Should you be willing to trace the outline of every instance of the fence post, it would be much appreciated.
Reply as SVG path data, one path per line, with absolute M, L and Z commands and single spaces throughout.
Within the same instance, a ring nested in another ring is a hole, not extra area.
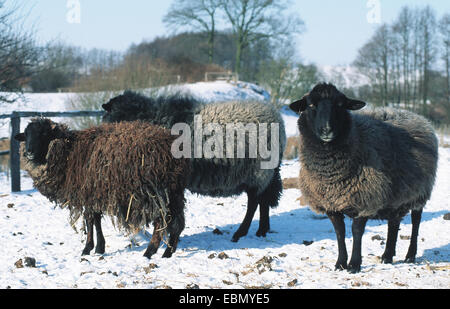
M 20 118 L 19 113 L 13 112 L 11 116 L 11 126 L 12 128 L 10 142 L 10 157 L 11 179 L 11 192 L 21 192 L 20 169 L 20 144 L 14 137 L 20 133 Z

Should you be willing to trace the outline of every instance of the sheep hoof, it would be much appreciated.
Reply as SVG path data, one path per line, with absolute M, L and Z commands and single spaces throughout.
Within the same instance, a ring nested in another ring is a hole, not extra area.
M 91 254 L 90 253 L 92 250 L 93 249 L 93 245 L 89 244 L 87 244 L 84 249 L 82 253 L 82 256 L 86 256 Z
M 361 269 L 360 265 L 354 265 L 350 264 L 348 267 L 347 271 L 350 273 L 355 274 L 355 273 L 359 273 Z
M 256 234 L 257 237 L 266 237 L 266 232 L 259 232 L 259 230 Z
M 239 230 L 233 235 L 232 240 L 232 242 L 238 242 L 240 238 L 246 236 L 248 231 L 242 232 Z
M 233 236 L 231 241 L 237 243 L 239 241 L 240 237 L 235 235 Z
M 90 255 L 90 253 L 91 249 L 84 249 L 82 253 L 82 256 L 86 256 Z
M 392 264 L 393 262 L 393 257 L 388 257 L 383 255 L 381 259 L 381 263 L 384 264 Z
M 95 253 L 98 254 L 103 255 L 105 252 L 105 248 L 103 247 L 99 248 L 96 248 Z
M 172 249 L 167 248 L 164 253 L 162 257 L 165 258 L 171 258 L 173 253 L 172 250 Z
M 407 257 L 409 256 L 407 256 L 404 261 L 404 263 L 415 263 L 415 256 Z
M 266 237 L 266 234 L 271 232 L 268 230 L 263 230 L 259 229 L 256 234 L 257 237 Z
M 151 258 L 153 254 L 147 253 L 147 251 L 144 255 L 144 257 L 148 258 L 146 259 L 151 259 Z
M 347 264 L 346 262 L 342 263 L 341 262 L 337 262 L 335 266 L 335 271 L 341 271 L 347 269 Z
M 144 254 L 144 257 L 147 257 L 148 259 L 152 259 L 150 258 L 156 253 L 157 249 L 157 248 L 150 246 L 150 248 L 149 246 Z

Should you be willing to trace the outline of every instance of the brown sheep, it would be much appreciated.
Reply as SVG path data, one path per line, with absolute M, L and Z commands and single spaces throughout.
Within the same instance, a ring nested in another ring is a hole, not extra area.
M 93 248 L 93 225 L 97 231 L 97 242 L 96 253 L 104 254 L 104 240 L 100 226 L 101 213 L 110 216 L 115 226 L 133 232 L 153 222 L 155 230 L 151 241 L 144 255 L 149 258 L 156 252 L 166 231 L 170 236 L 167 249 L 163 256 L 169 258 L 176 249 L 180 233 L 184 228 L 184 191 L 189 174 L 189 165 L 187 159 L 174 159 L 171 153 L 171 146 L 175 138 L 166 129 L 143 122 L 126 122 L 118 124 L 107 124 L 81 131 L 71 131 L 66 126 L 52 122 L 48 119 L 39 118 L 31 121 L 24 133 L 17 135 L 16 139 L 25 142 L 24 156 L 28 159 L 25 168 L 33 179 L 35 187 L 51 201 L 63 208 L 69 207 L 72 224 L 83 215 L 87 219 L 88 239 L 83 254 L 88 254 Z

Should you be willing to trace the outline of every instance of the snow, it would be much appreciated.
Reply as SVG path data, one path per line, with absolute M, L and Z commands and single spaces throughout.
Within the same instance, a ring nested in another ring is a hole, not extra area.
M 335 84 L 339 87 L 352 88 L 357 88 L 366 85 L 370 84 L 368 77 L 362 74 L 356 67 L 348 65 L 344 66 L 334 66 L 327 65 L 319 67 L 319 71 L 326 82 L 331 82 Z
M 260 100 L 262 101 L 270 99 L 270 94 L 263 88 L 251 83 L 241 82 L 235 82 L 217 81 L 215 82 L 202 82 L 191 84 L 187 84 L 179 86 L 178 87 L 181 91 L 186 91 L 199 98 L 208 102 L 239 100 Z M 176 85 L 174 89 L 177 89 Z
M 380 264 L 380 257 L 384 250 L 387 227 L 386 221 L 369 221 L 363 239 L 363 261 L 361 273 L 355 274 L 333 270 L 337 256 L 337 243 L 332 225 L 326 217 L 315 214 L 306 207 L 302 207 L 297 200 L 302 194 L 298 189 L 289 189 L 284 191 L 278 207 L 271 210 L 271 232 L 264 238 L 255 237 L 259 216 L 258 210 L 248 235 L 235 244 L 230 240 L 245 215 L 247 198 L 244 194 L 230 198 L 211 198 L 186 192 L 186 227 L 182 234 L 178 249 L 171 259 L 162 259 L 163 247 L 150 261 L 143 257 L 152 229 L 133 235 L 127 235 L 114 229 L 108 218 L 102 221 L 106 242 L 106 254 L 81 257 L 86 236 L 81 231 L 81 221 L 75 227 L 78 233 L 70 226 L 68 211 L 57 208 L 33 188 L 31 179 L 23 171 L 22 178 L 23 193 L 10 194 L 10 183 L 6 174 L 0 174 L 0 284 L 0 288 L 168 288 L 184 288 L 195 285 L 201 288 L 237 289 L 259 287 L 278 289 L 297 288 L 361 288 L 366 289 L 383 288 L 404 289 L 409 288 L 448 289 L 450 285 L 450 248 L 449 221 L 443 219 L 444 214 L 450 212 L 450 148 L 440 148 L 440 154 L 437 180 L 432 197 L 425 208 L 420 229 L 416 264 L 403 264 L 409 243 L 405 236 L 410 236 L 411 222 L 409 214 L 402 222 L 393 265 Z M 297 177 L 300 167 L 298 160 L 283 161 L 281 169 L 282 178 Z M 16 268 L 15 262 L 26 257 L 36 258 L 36 268 Z M 295 135 L 296 118 L 286 110 L 283 114 L 286 121 L 287 131 Z M 62 94 L 41 96 L 41 102 L 56 102 L 64 99 Z M 346 219 L 347 230 L 346 237 L 347 248 L 351 253 L 351 219 Z M 200 84 L 198 92 L 205 96 L 212 95 L 208 86 Z M 212 233 L 217 228 L 224 234 Z
M 72 93 L 26 93 L 21 96 L 13 103 L 8 103 L 0 102 L 0 115 L 5 114 L 10 114 L 14 111 L 52 112 L 56 112 L 73 111 L 74 109 L 68 102 L 75 95 Z M 0 138 L 5 137 L 9 138 L 11 130 L 10 129 L 10 119 L 2 119 L 0 122 Z M 21 130 L 24 130 L 27 125 L 28 119 L 21 119 Z M 68 118 L 54 118 L 54 121 L 61 122 L 66 122 Z

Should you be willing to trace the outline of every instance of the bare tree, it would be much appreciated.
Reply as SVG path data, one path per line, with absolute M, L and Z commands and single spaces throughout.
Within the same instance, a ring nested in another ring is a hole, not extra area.
M 392 52 L 390 28 L 387 24 L 382 24 L 376 31 L 372 38 L 358 51 L 358 55 L 354 63 L 354 64 L 362 74 L 368 77 L 371 82 L 372 87 L 374 87 L 377 94 L 378 92 L 378 100 L 383 106 L 387 106 L 388 102 L 390 72 L 390 68 L 392 61 Z
M 421 63 L 422 79 L 421 87 L 422 93 L 422 109 L 425 113 L 427 102 L 429 97 L 430 79 L 430 72 L 433 64 L 436 58 L 436 30 L 437 24 L 436 17 L 435 13 L 430 6 L 426 6 L 420 13 L 420 17 L 419 22 L 421 31 L 418 34 L 421 43 L 420 46 L 421 47 L 420 54 L 422 59 Z
M 163 22 L 170 27 L 178 28 L 180 26 L 187 26 L 196 30 L 201 29 L 208 34 L 208 53 L 209 63 L 212 63 L 214 59 L 214 48 L 217 20 L 217 14 L 220 7 L 220 0 L 175 0 L 171 6 L 169 12 L 163 17 Z
M 241 64 L 243 52 L 253 42 L 264 37 L 272 39 L 284 39 L 296 33 L 301 33 L 303 26 L 303 22 L 298 16 L 292 15 L 289 16 L 285 13 L 289 6 L 290 1 L 274 0 L 220 0 L 226 16 L 232 27 L 236 43 L 235 70 L 236 74 L 241 72 Z
M 21 92 L 24 84 L 29 80 L 33 73 L 33 69 L 37 63 L 38 53 L 31 33 L 21 30 L 17 25 L 22 17 L 18 17 L 17 13 L 21 6 L 16 3 L 6 7 L 6 0 L 0 0 L 0 92 Z M 13 101 L 10 96 L 4 95 L 0 95 L 0 101 L 9 102 Z
M 279 49 L 272 50 L 273 56 L 261 63 L 257 76 L 258 83 L 270 92 L 271 102 L 275 107 L 279 108 L 286 104 L 290 103 L 302 96 L 316 85 L 321 78 L 318 68 L 313 64 L 305 65 L 295 60 L 295 44 L 292 42 L 285 42 L 276 47 Z
M 403 100 L 406 106 L 408 105 L 411 98 L 412 68 L 412 47 L 414 32 L 413 33 L 414 13 L 409 7 L 405 6 L 401 10 L 399 15 L 393 26 L 394 35 L 397 42 L 398 56 L 400 59 L 400 69 L 399 82 L 403 82 L 403 87 L 402 91 L 403 95 Z
M 447 103 L 450 108 L 450 13 L 446 13 L 441 19 L 439 23 L 439 28 L 441 36 L 442 42 L 442 59 L 445 65 L 446 88 L 447 98 Z

